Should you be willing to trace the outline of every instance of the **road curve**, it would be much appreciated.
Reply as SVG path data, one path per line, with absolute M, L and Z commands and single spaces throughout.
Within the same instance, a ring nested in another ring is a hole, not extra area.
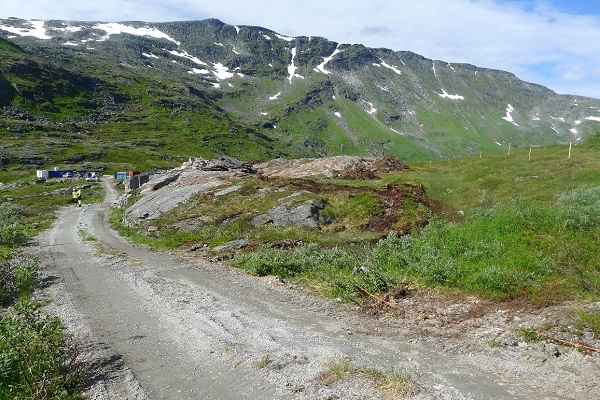
M 268 280 L 254 278 L 227 267 L 174 253 L 156 251 L 132 244 L 117 235 L 107 224 L 108 215 L 117 195 L 112 178 L 103 181 L 107 194 L 104 203 L 62 209 L 53 227 L 40 236 L 40 253 L 51 281 L 43 295 L 53 298 L 51 309 L 70 321 L 71 330 L 88 332 L 88 338 L 106 360 L 121 360 L 112 376 L 107 375 L 87 394 L 96 399 L 312 399 L 338 398 L 343 399 L 380 398 L 377 391 L 362 381 L 326 386 L 317 378 L 327 362 L 349 357 L 354 364 L 386 370 L 405 371 L 422 387 L 414 399 L 554 399 L 569 398 L 586 399 L 586 392 L 566 397 L 572 390 L 552 374 L 540 380 L 536 363 L 514 363 L 500 355 L 445 350 L 442 344 L 403 335 L 401 322 L 385 324 L 373 318 L 362 317 L 342 306 L 337 306 Z M 575 379 L 576 372 L 566 372 L 567 379 Z

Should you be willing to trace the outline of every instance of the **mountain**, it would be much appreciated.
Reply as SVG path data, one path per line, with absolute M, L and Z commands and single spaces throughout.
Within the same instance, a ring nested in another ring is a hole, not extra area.
M 428 59 L 412 52 L 368 48 L 359 44 L 341 44 L 319 37 L 287 37 L 262 27 L 229 25 L 218 20 L 160 23 L 134 22 L 117 23 L 0 19 L 0 164 L 41 166 L 59 163 L 74 164 L 85 162 L 135 169 L 178 165 L 190 156 L 214 157 L 224 153 L 250 162 L 278 157 L 314 157 L 337 154 L 376 156 L 389 153 L 408 161 L 457 156 L 514 147 L 576 142 L 600 129 L 600 99 L 558 94 L 545 87 L 522 81 L 508 72 Z

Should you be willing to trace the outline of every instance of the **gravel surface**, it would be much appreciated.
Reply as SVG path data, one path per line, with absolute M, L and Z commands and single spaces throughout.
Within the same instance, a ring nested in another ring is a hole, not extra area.
M 347 359 L 355 366 L 407 373 L 420 388 L 414 399 L 599 399 L 600 354 L 585 355 L 578 350 L 546 341 L 530 343 L 524 342 L 512 333 L 493 328 L 456 326 L 424 317 L 420 313 L 433 310 L 451 315 L 473 309 L 473 299 L 467 298 L 448 306 L 433 294 L 423 293 L 399 303 L 416 313 L 370 311 L 316 298 L 300 289 L 274 279 L 255 278 L 223 265 L 180 253 L 160 252 L 128 243 L 109 228 L 106 219 L 117 196 L 109 178 L 104 182 L 108 195 L 104 203 L 62 210 L 52 228 L 39 237 L 38 252 L 44 264 L 44 284 L 36 295 L 48 301 L 47 310 L 59 315 L 72 333 L 87 349 L 83 356 L 100 368 L 101 374 L 85 395 L 92 399 L 385 399 L 385 391 L 363 375 L 356 373 L 341 381 L 328 381 L 321 375 L 332 362 Z M 533 325 L 553 316 L 552 312 L 526 315 L 496 310 L 472 318 L 483 323 Z

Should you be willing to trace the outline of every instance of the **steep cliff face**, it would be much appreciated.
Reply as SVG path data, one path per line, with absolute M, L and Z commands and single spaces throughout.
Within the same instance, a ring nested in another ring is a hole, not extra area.
M 90 132 L 98 146 L 117 140 L 129 146 L 130 135 L 164 142 L 163 154 L 148 148 L 147 157 L 179 157 L 173 165 L 190 155 L 211 156 L 225 153 L 247 160 L 281 156 L 318 156 L 342 154 L 377 156 L 387 152 L 411 161 L 499 150 L 504 146 L 523 146 L 575 142 L 600 129 L 600 100 L 559 94 L 541 86 L 525 82 L 508 72 L 427 59 L 415 53 L 337 43 L 318 37 L 286 37 L 263 27 L 229 25 L 217 20 L 164 23 L 131 22 L 115 23 L 9 20 L 0 20 L 0 102 L 5 117 L 0 127 L 4 132 L 24 129 L 19 114 L 63 132 L 65 123 L 73 130 Z M 31 123 L 28 132 L 40 128 Z

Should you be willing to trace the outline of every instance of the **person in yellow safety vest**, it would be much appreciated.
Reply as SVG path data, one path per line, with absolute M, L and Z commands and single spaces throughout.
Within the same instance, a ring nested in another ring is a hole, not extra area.
M 72 196 L 73 201 L 79 208 L 81 205 L 81 196 L 82 198 L 81 188 L 79 187 L 75 187 L 74 189 L 73 187 Z

